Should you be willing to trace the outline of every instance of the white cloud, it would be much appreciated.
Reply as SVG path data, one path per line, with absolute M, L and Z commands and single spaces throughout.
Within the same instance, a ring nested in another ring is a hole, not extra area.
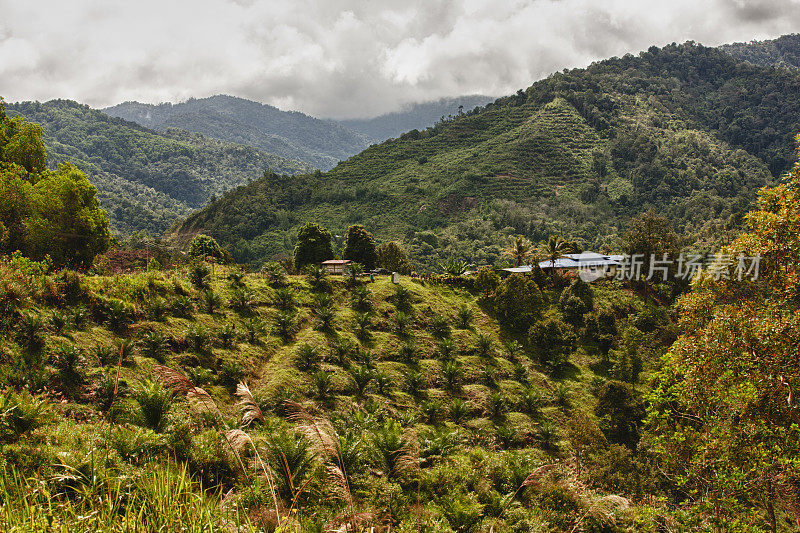
M 669 43 L 695 40 L 708 45 L 774 37 L 800 29 L 800 4 L 795 0 L 676 0 L 672 1 L 598 0 L 410 0 L 401 4 L 391 0 L 139 0 L 135 3 L 112 0 L 36 1 L 0 0 L 0 94 L 8 100 L 70 98 L 100 107 L 126 100 L 157 102 L 228 93 L 320 116 L 341 117 L 365 116 L 393 110 L 408 102 L 465 94 L 507 95 L 557 70 L 586 65 L 592 61 Z

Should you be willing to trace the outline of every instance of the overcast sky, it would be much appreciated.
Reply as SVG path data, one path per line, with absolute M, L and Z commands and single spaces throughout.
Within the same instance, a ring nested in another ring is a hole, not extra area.
M 98 108 L 133 99 L 153 103 L 226 93 L 318 116 L 335 118 L 378 115 L 396 109 L 406 103 L 467 94 L 506 95 L 559 69 L 588 65 L 591 61 L 690 39 L 709 45 L 769 38 L 800 31 L 800 3 L 796 0 L 531 0 L 490 1 L 486 0 L 190 0 L 0 0 L 0 94 L 8 101 L 71 98 Z

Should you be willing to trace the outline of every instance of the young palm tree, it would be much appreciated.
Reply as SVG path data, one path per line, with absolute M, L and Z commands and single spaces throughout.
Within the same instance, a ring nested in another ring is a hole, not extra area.
M 566 241 L 561 235 L 551 235 L 547 241 L 540 244 L 539 249 L 539 253 L 541 257 L 550 262 L 551 268 L 554 267 L 556 260 L 563 257 L 567 254 L 577 252 L 577 244 L 573 241 Z
M 533 251 L 533 249 L 531 241 L 522 235 L 517 235 L 512 241 L 509 246 L 505 249 L 505 253 L 513 258 L 515 266 L 518 267 L 526 262 L 526 261 Z

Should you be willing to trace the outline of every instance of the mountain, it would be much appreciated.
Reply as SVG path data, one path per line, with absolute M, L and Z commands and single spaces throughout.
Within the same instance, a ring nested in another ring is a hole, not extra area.
M 614 246 L 631 216 L 651 208 L 667 216 L 688 241 L 705 247 L 722 239 L 741 223 L 741 213 L 751 205 L 758 189 L 773 182 L 789 167 L 795 156 L 794 134 L 800 130 L 800 74 L 786 70 L 753 66 L 716 49 L 687 42 L 596 63 L 587 68 L 557 73 L 516 94 L 436 125 L 369 148 L 326 173 L 294 179 L 271 175 L 233 190 L 185 220 L 177 229 L 177 234 L 203 230 L 213 235 L 240 260 L 258 263 L 271 256 L 290 253 L 298 225 L 314 220 L 341 234 L 349 224 L 364 224 L 379 240 L 402 239 L 418 261 L 429 265 L 456 255 L 478 264 L 498 262 L 511 234 L 524 234 L 536 242 L 555 232 L 576 239 L 587 247 Z
M 482 106 L 495 99 L 490 97 L 481 95 L 473 95 L 454 98 L 443 98 L 436 101 L 412 104 L 397 112 L 393 112 L 369 119 L 354 119 L 338 121 L 345 126 L 362 133 L 374 141 L 379 142 L 398 136 L 403 133 L 416 129 L 424 129 L 447 117 L 456 115 L 462 112 L 471 110 L 478 106 Z
M 367 147 L 370 143 L 365 136 L 332 121 L 317 119 L 298 112 L 289 112 L 248 100 L 224 95 L 217 95 L 207 98 L 193 99 L 177 104 L 166 103 L 158 105 L 127 102 L 102 110 L 109 115 L 125 119 L 159 131 L 175 128 L 198 133 L 225 141 L 252 146 L 285 158 L 300 160 L 323 170 L 332 168 L 338 161 L 346 159 Z
M 740 60 L 760 66 L 772 66 L 794 70 L 800 69 L 800 34 L 788 34 L 773 40 L 757 41 L 751 41 L 747 43 L 733 43 L 720 46 L 721 50 Z
M 29 102 L 5 104 L 9 115 L 17 114 L 43 127 L 49 166 L 53 167 L 63 161 L 71 162 L 87 174 L 97 189 L 101 205 L 108 211 L 113 229 L 124 234 L 144 229 L 154 235 L 160 235 L 180 217 L 203 205 L 211 198 L 262 175 L 265 169 L 287 174 L 313 171 L 310 165 L 285 159 L 251 147 L 227 143 L 185 131 L 169 130 L 159 133 L 68 100 L 54 100 L 45 103 Z

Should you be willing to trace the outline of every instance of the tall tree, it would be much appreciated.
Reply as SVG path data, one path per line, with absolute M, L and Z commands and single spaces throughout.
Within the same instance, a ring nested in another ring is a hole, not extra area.
M 504 250 L 506 254 L 512 257 L 514 261 L 514 265 L 517 267 L 525 263 L 530 256 L 533 249 L 530 240 L 522 235 L 516 235 L 513 239 L 509 246 Z
M 319 263 L 334 257 L 334 253 L 331 233 L 325 228 L 315 223 L 310 222 L 300 228 L 297 235 L 297 241 L 294 251 L 294 262 L 295 268 L 302 268 L 308 265 Z
M 692 290 L 678 301 L 682 334 L 668 353 L 649 400 L 649 420 L 654 444 L 666 482 L 672 483 L 674 492 L 687 497 L 699 514 L 710 508 L 719 524 L 741 519 L 745 522 L 754 502 L 761 502 L 771 529 L 775 530 L 776 505 L 795 516 L 796 527 L 800 529 L 800 407 L 796 393 L 800 384 L 800 193 L 800 165 L 795 165 L 785 184 L 760 192 L 759 209 L 746 215 L 750 231 L 739 236 L 729 248 L 722 251 L 708 271 L 693 279 Z
M 367 271 L 375 268 L 377 257 L 375 241 L 373 235 L 366 230 L 363 225 L 351 225 L 348 229 L 345 240 L 342 254 L 342 258 L 351 260 L 362 264 Z

